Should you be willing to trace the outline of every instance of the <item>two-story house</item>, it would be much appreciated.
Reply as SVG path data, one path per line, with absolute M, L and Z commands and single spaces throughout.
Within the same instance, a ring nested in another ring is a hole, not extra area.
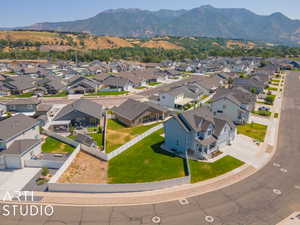
M 27 116 L 20 114 L 13 117 L 0 121 L 0 169 L 18 169 L 24 167 L 24 161 L 28 160 L 34 155 L 38 155 L 41 151 L 41 143 L 39 126 L 40 122 Z
M 209 107 L 205 106 L 173 116 L 171 119 L 167 120 L 164 124 L 165 138 L 165 142 L 162 147 L 167 150 L 183 157 L 187 156 L 192 159 L 205 159 L 212 158 L 215 152 L 218 152 L 222 146 L 231 144 L 236 136 L 236 129 L 234 124 L 229 120 L 224 117 L 219 116 L 215 116 Z
M 229 119 L 236 124 L 244 124 L 249 122 L 251 113 L 255 109 L 256 95 L 242 88 L 235 88 L 229 89 L 221 88 L 216 91 L 216 93 L 211 101 L 211 108 L 214 114 L 217 115 L 225 116 Z

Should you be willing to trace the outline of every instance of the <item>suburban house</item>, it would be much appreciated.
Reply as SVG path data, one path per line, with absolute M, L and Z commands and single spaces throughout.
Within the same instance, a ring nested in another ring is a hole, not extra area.
M 67 91 L 68 89 L 69 94 L 78 94 L 95 93 L 99 91 L 101 84 L 95 80 L 85 77 L 77 75 L 75 75 L 68 80 L 68 86 Z
M 11 113 L 15 113 L 19 114 L 20 113 L 32 116 L 36 113 L 37 109 L 37 107 L 40 103 L 40 99 L 39 101 L 38 98 L 24 98 L 22 99 L 16 99 L 12 100 L 7 103 L 6 102 L 7 110 L 7 111 Z
M 115 76 L 111 76 L 102 81 L 102 86 L 103 84 L 101 91 L 128 91 L 132 90 L 133 86 L 133 84 L 129 79 L 121 77 Z
M 174 116 L 170 119 L 164 122 L 165 142 L 162 147 L 166 150 L 183 157 L 187 154 L 189 158 L 197 160 L 202 159 L 208 159 L 214 157 L 215 153 L 220 151 L 221 147 L 232 143 L 236 136 L 236 129 L 234 124 L 229 120 L 223 117 L 215 116 L 211 110 L 207 107 L 201 107 L 194 110 L 188 111 Z
M 210 94 L 209 93 L 206 88 L 204 88 L 196 82 L 192 82 L 186 84 L 182 86 L 178 86 L 170 89 L 170 90 L 163 92 L 162 91 L 159 95 L 159 104 L 163 106 L 176 109 L 182 109 L 186 106 L 193 103 L 197 103 L 197 102 L 202 96 L 206 96 Z
M 151 122 L 160 121 L 164 120 L 167 116 L 169 111 L 165 108 L 159 105 L 149 102 L 140 102 L 132 99 L 128 99 L 127 101 L 122 104 L 118 107 L 114 107 L 112 110 L 116 120 L 127 126 L 135 126 Z
M 35 93 L 39 94 L 37 92 L 37 91 L 41 91 L 41 93 L 39 93 L 43 95 L 50 94 L 56 94 L 64 90 L 65 89 L 65 85 L 63 83 L 62 79 L 61 79 L 57 77 L 52 76 L 48 76 L 42 80 L 38 81 L 37 82 L 38 87 L 36 88 Z
M 232 87 L 241 87 L 253 93 L 258 94 L 263 93 L 264 90 L 266 86 L 265 82 L 260 80 L 256 78 L 249 78 L 251 79 L 243 78 L 238 78 L 233 81 Z
M 221 88 L 217 90 L 214 96 L 211 101 L 211 108 L 213 113 L 218 116 L 224 116 L 229 119 L 236 124 L 243 124 L 248 123 L 250 119 L 251 113 L 255 108 L 256 96 L 248 91 L 244 89 L 239 87 L 240 88 L 235 88 L 229 89 Z
M 19 94 L 33 92 L 36 86 L 35 85 L 35 80 L 30 77 L 24 76 L 10 76 L 6 78 L 6 79 L 3 83 L 4 87 L 5 87 L 10 90 L 10 94 Z
M 0 121 L 0 169 L 18 169 L 24 167 L 24 162 L 29 159 L 33 156 L 39 154 L 41 151 L 41 144 L 39 126 L 39 121 L 36 120 L 21 114 L 20 114 L 13 117 Z
M 71 126 L 76 128 L 80 128 L 93 127 L 100 125 L 103 121 L 104 110 L 102 106 L 92 101 L 85 99 L 80 99 L 67 105 L 60 110 L 57 114 L 52 122 L 51 129 L 57 132 L 63 132 L 68 131 Z

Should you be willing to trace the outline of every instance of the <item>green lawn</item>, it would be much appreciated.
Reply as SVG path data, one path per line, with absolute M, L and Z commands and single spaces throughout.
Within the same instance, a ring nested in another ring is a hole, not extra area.
M 251 113 L 256 114 L 262 116 L 268 117 L 271 116 L 272 113 L 268 111 L 264 110 L 257 110 L 259 111 L 254 111 Z
M 71 146 L 57 140 L 51 137 L 47 137 L 44 144 L 42 146 L 42 152 L 47 153 L 56 153 L 65 154 L 73 152 L 73 151 L 75 148 Z
M 88 135 L 94 139 L 99 147 L 103 146 L 103 142 L 102 135 L 101 133 L 89 133 Z
M 48 98 L 53 97 L 64 97 L 68 96 L 68 92 L 66 91 L 62 92 L 57 94 L 42 96 L 47 98 L 50 97 Z
M 274 118 L 279 118 L 279 113 L 275 113 L 274 116 Z
M 126 143 L 128 142 L 137 136 L 145 132 L 151 128 L 156 126 L 160 123 L 155 123 L 150 125 L 142 126 L 131 127 L 127 127 L 115 120 L 108 120 L 106 135 L 106 153 L 109 153 Z
M 249 124 L 241 125 L 237 126 L 238 132 L 238 134 L 242 134 L 250 137 L 261 142 L 263 142 L 266 134 L 267 128 L 267 126 L 255 123 L 253 123 Z
M 141 90 L 142 89 L 146 89 L 148 87 L 141 86 L 139 87 L 135 87 L 135 89 Z
M 156 86 L 162 84 L 159 82 L 149 82 L 149 84 L 147 85 L 152 86 Z
M 31 92 L 22 94 L 17 95 L 13 95 L 7 96 L 5 97 L 14 98 L 29 98 L 34 96 L 35 95 Z
M 273 79 L 272 82 L 277 83 L 278 83 L 282 80 L 279 80 Z
M 221 159 L 213 163 L 199 162 L 190 160 L 189 165 L 190 163 L 191 177 L 192 183 L 194 183 L 202 181 L 216 177 L 222 175 L 239 167 L 245 164 L 241 161 L 230 156 L 226 156 Z
M 267 90 L 272 91 L 278 91 L 278 88 L 269 87 Z
M 108 173 L 109 183 L 115 184 L 116 183 L 133 183 L 152 182 L 181 177 L 185 176 L 184 161 L 180 158 L 172 155 L 160 149 L 160 145 L 164 142 L 164 138 L 159 135 L 163 132 L 161 131 L 157 131 L 130 148 L 126 151 L 118 156 L 109 161 Z
M 118 95 L 122 95 L 130 93 L 127 91 L 118 91 L 120 92 L 114 91 L 115 92 L 111 91 L 113 92 L 100 92 L 88 94 L 84 95 L 87 96 L 110 96 L 115 95 L 113 96 Z

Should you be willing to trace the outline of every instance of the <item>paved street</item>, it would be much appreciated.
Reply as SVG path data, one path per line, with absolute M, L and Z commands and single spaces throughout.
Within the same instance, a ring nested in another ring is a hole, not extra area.
M 55 215 L 49 218 L 45 217 L 0 217 L 0 224 L 3 225 L 91 225 L 151 225 L 155 224 L 170 225 L 275 225 L 293 213 L 300 210 L 300 140 L 299 136 L 300 130 L 300 82 L 299 77 L 300 73 L 292 73 L 288 76 L 287 86 L 283 103 L 283 110 L 281 116 L 278 144 L 278 149 L 273 159 L 268 165 L 258 172 L 247 179 L 233 185 L 217 191 L 190 198 L 183 202 L 175 201 L 164 203 L 135 206 L 113 207 L 66 207 L 60 206 L 55 207 Z

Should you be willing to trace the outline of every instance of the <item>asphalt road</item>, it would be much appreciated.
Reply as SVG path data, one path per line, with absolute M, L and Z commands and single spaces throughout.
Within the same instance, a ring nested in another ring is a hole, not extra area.
M 278 149 L 272 161 L 266 167 L 247 179 L 241 182 L 224 189 L 188 199 L 188 204 L 182 205 L 177 201 L 158 204 L 138 206 L 116 207 L 55 207 L 55 214 L 51 217 L 0 217 L 0 225 L 7 225 L 94 225 L 148 225 L 153 224 L 152 217 L 159 216 L 160 222 L 156 224 L 167 225 L 207 225 L 211 224 L 216 225 L 274 225 L 296 211 L 300 211 L 300 129 L 300 73 L 292 73 L 288 76 L 279 133 Z M 279 168 L 277 164 L 281 164 Z

